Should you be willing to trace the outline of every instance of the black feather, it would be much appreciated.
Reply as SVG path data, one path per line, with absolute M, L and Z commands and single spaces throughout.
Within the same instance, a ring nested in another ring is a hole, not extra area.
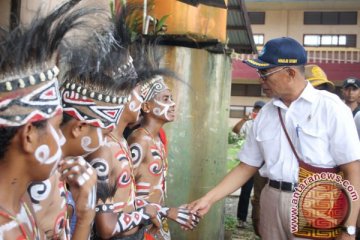
M 66 65 L 64 75 L 62 80 L 67 82 L 79 84 L 91 91 L 109 95 L 127 94 L 137 85 L 137 75 L 133 67 L 122 69 L 129 63 L 130 57 L 128 48 L 131 42 L 130 31 L 126 24 L 126 17 L 128 13 L 126 8 L 121 8 L 123 9 L 110 20 L 109 18 L 108 26 L 105 26 L 90 38 L 86 40 L 87 45 L 81 44 L 65 47 L 61 55 L 61 62 Z
M 136 69 L 138 76 L 138 82 L 143 83 L 149 81 L 157 75 L 174 79 L 181 80 L 176 73 L 171 70 L 167 68 L 161 68 L 160 65 L 161 60 L 163 57 L 163 52 L 158 44 L 160 38 L 156 37 L 157 38 L 150 38 L 144 39 L 146 38 L 139 39 L 134 43 L 132 44 L 131 49 L 131 54 L 134 59 L 134 65 Z
M 36 17 L 27 28 L 20 26 L 8 33 L 0 35 L 0 69 L 2 76 L 2 80 L 7 80 L 6 77 L 13 77 L 17 75 L 30 74 L 48 67 L 55 64 L 57 49 L 67 33 L 85 23 L 81 21 L 82 17 L 91 13 L 94 12 L 84 8 L 72 11 L 73 7 L 81 0 L 72 0 L 63 4 L 45 17 Z

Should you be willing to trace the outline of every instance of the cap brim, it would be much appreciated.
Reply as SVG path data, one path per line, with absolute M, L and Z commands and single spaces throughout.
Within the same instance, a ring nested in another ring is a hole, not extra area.
M 333 88 L 335 88 L 335 87 L 334 83 L 328 80 L 316 78 L 308 78 L 307 80 L 315 87 L 320 85 L 323 84 L 327 84 Z
M 354 83 L 351 83 L 343 85 L 343 88 L 346 88 L 350 86 L 355 86 L 353 87 L 358 88 L 360 87 L 356 84 Z
M 249 66 L 253 68 L 260 69 L 265 69 L 277 67 L 277 65 L 270 64 L 263 61 L 259 59 L 251 59 L 247 60 L 242 61 Z

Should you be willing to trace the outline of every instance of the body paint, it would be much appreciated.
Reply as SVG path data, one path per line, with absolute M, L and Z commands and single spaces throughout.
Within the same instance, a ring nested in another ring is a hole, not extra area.
M 56 143 L 57 147 L 56 153 L 52 156 L 50 156 L 50 149 L 48 145 L 44 144 L 38 147 L 35 151 L 35 156 L 36 160 L 43 164 L 49 165 L 50 164 L 56 163 L 51 171 L 49 176 L 51 176 L 56 170 L 58 164 L 57 163 L 61 160 L 62 154 L 61 146 L 65 144 L 66 140 L 64 136 L 61 133 L 61 137 L 50 123 L 49 125 L 50 131 L 50 133 Z
M 98 179 L 98 181 L 108 181 L 109 179 L 109 166 L 106 160 L 101 158 L 94 158 L 90 163 L 90 164 L 96 171 Z
M 35 212 L 41 210 L 41 206 L 38 204 L 42 201 L 48 198 L 52 188 L 50 180 L 49 179 L 42 182 L 32 182 L 28 188 L 28 192 L 32 203 L 33 203 Z
M 151 184 L 147 182 L 139 182 L 137 183 L 136 184 L 136 196 L 139 197 L 146 197 L 148 196 L 150 192 Z
M 84 136 L 81 140 L 81 145 L 83 149 L 86 153 L 85 155 L 87 155 L 91 153 L 96 151 L 97 150 L 102 146 L 105 144 L 105 140 L 103 137 L 102 133 L 101 128 L 96 128 L 98 140 L 98 146 L 94 147 L 90 147 L 90 146 L 92 143 L 92 139 L 88 136 Z
M 22 224 L 26 224 L 30 230 L 34 230 L 32 225 L 31 220 L 28 215 L 24 206 L 22 204 L 19 213 L 15 216 L 16 220 L 17 221 L 13 220 L 11 221 L 2 225 L 0 225 L 0 239 L 4 239 L 3 236 L 6 232 L 13 230 L 15 228 L 19 228 L 19 223 Z
M 174 103 L 172 100 L 170 104 L 166 104 L 156 100 L 155 98 L 154 101 L 154 102 L 163 107 L 162 109 L 158 107 L 156 107 L 153 109 L 153 113 L 158 116 L 164 115 L 164 116 L 167 120 L 171 121 L 171 120 L 168 115 L 168 112 L 170 108 L 171 107 L 175 105 L 175 101 Z
M 132 98 L 129 104 L 129 109 L 134 112 L 140 111 L 141 107 L 142 102 L 143 104 L 143 98 L 136 92 L 138 91 L 133 90 L 132 93 L 133 96 L 135 96 L 136 100 L 135 99 L 133 100 Z M 139 104 L 140 105 L 136 106 L 136 101 L 137 99 L 139 103 Z
M 130 145 L 130 149 L 132 158 L 133 166 L 135 168 L 139 166 L 142 158 L 142 154 L 143 152 L 142 148 L 140 144 L 135 143 Z

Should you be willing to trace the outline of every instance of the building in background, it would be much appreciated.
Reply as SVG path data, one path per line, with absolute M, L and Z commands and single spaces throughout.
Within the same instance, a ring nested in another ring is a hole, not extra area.
M 356 0 L 245 0 L 245 4 L 249 15 L 253 36 L 258 51 L 260 51 L 265 42 L 271 39 L 284 36 L 291 37 L 303 44 L 308 54 L 308 62 L 317 64 L 326 72 L 328 79 L 334 82 L 336 86 L 336 93 L 340 93 L 341 84 L 344 79 L 350 76 L 360 77 L 360 1 Z M 234 54 L 231 96 L 230 125 L 232 125 L 247 112 L 251 110 L 252 104 L 257 100 L 264 99 L 256 72 L 241 62 L 244 59 L 256 57 L 256 54 L 251 55 L 247 54 Z

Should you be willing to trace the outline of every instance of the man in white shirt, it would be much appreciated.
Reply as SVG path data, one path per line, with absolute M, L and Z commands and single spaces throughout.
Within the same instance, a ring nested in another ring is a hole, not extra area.
M 360 144 L 350 109 L 336 96 L 326 91 L 315 90 L 304 78 L 304 66 L 307 61 L 305 49 L 296 41 L 290 38 L 277 38 L 267 42 L 258 58 L 245 61 L 249 66 L 257 69 L 261 82 L 262 88 L 273 93 L 273 99 L 263 107 L 254 122 L 252 130 L 248 136 L 242 150 L 238 155 L 241 163 L 233 170 L 214 188 L 201 198 L 189 204 L 189 208 L 203 215 L 208 212 L 213 203 L 221 199 L 243 185 L 259 168 L 265 162 L 262 175 L 269 178 L 269 183 L 264 188 L 261 194 L 261 202 L 260 231 L 262 239 L 267 240 L 297 239 L 292 233 L 290 221 L 293 192 L 298 183 L 299 163 L 291 147 L 280 122 L 280 115 L 283 118 L 288 134 L 303 162 L 314 167 L 331 168 L 339 166 L 345 177 L 359 193 L 360 186 Z M 355 239 L 355 232 L 354 228 L 359 210 L 359 200 L 354 200 L 348 217 L 344 223 L 344 231 L 338 234 L 338 239 Z

